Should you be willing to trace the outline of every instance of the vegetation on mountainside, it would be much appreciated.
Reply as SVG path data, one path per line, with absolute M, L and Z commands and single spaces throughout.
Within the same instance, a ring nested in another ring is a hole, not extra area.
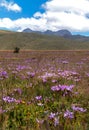
M 20 48 L 20 49 L 24 49 L 39 50 L 74 50 L 79 49 L 77 50 L 84 49 L 89 49 L 89 40 L 79 39 L 75 40 L 77 39 L 71 39 L 55 36 L 45 35 L 33 33 L 28 33 L 16 32 L 4 31 L 0 31 L 0 50 L 13 50 L 16 46 Z

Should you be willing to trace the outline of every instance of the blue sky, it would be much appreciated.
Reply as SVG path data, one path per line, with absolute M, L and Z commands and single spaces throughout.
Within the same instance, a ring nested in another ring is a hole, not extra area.
M 34 1 L 30 0 L 14 0 L 14 2 L 11 0 L 7 0 L 8 4 L 11 2 L 13 2 L 13 4 L 17 4 L 19 7 L 20 9 L 21 7 L 21 11 L 18 10 L 16 13 L 14 9 L 13 11 L 11 10 L 8 11 L 6 7 L 1 7 L 0 10 L 0 17 L 3 18 L 7 17 L 12 19 L 13 20 L 23 17 L 25 18 L 28 17 L 32 17 L 35 13 L 36 12 L 41 11 L 39 12 L 43 12 L 45 10 L 40 6 L 48 0 L 32 0 Z M 0 0 L 2 1 L 4 0 Z
M 76 34 L 89 35 L 89 0 L 0 0 L 0 29 L 4 29 L 17 31 L 21 31 L 26 28 L 29 28 L 33 30 L 40 31 L 44 31 L 49 30 L 56 31 L 62 29 L 67 29 L 73 33 L 74 34 Z

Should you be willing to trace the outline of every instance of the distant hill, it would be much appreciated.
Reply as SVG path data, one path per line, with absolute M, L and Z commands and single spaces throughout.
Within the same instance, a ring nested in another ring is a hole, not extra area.
M 73 34 L 69 31 L 65 29 L 60 30 L 56 31 L 54 31 L 48 30 L 43 32 L 39 31 L 34 31 L 29 28 L 24 29 L 22 32 L 29 33 L 34 33 L 48 35 L 53 36 L 51 35 L 55 36 L 58 36 L 63 37 L 69 39 L 81 41 L 89 41 L 89 37 L 81 35 L 77 34 L 79 35 L 71 35 Z
M 35 32 L 33 31 L 29 28 L 24 29 L 22 32 L 26 32 L 28 33 Z
M 0 30 L 0 34 L 12 33 L 13 33 L 13 32 L 6 30 Z
M 34 32 L 32 33 L 37 33 L 41 34 L 50 35 L 63 36 L 71 36 L 72 35 L 71 32 L 67 31 L 69 30 L 66 30 L 62 29 L 64 30 L 54 31 L 48 30 L 43 32 L 39 31 L 34 31 L 29 28 L 27 28 L 22 31 L 24 32 L 30 33 Z
M 57 36 L 57 34 L 55 35 L 51 35 L 51 33 L 53 32 L 47 31 L 45 32 L 49 34 L 45 34 L 41 33 L 43 34 L 37 32 L 33 32 L 33 31 L 29 33 L 24 31 L 25 32 L 18 32 L 2 31 L 1 29 L 0 34 L 0 50 L 12 50 L 16 47 L 20 47 L 20 49 L 24 49 L 39 50 L 74 50 L 87 49 L 88 51 L 89 47 L 89 37 L 87 37 L 79 35 L 73 35 L 70 33 L 69 32 L 65 34 L 66 31 L 63 32 L 62 36 L 60 36 L 59 37 L 60 31 L 56 32 L 59 33 Z M 48 33 L 50 32 L 50 34 Z

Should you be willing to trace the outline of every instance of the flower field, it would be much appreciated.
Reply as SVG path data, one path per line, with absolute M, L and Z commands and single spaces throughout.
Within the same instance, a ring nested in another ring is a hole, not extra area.
M 22 51 L 17 54 L 10 51 L 1 51 L 0 54 L 0 130 L 89 130 L 89 51 Z

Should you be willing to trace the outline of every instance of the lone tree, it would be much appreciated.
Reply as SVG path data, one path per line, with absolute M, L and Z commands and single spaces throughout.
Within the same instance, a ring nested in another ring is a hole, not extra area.
M 19 53 L 20 49 L 19 47 L 15 47 L 14 49 L 14 53 Z

